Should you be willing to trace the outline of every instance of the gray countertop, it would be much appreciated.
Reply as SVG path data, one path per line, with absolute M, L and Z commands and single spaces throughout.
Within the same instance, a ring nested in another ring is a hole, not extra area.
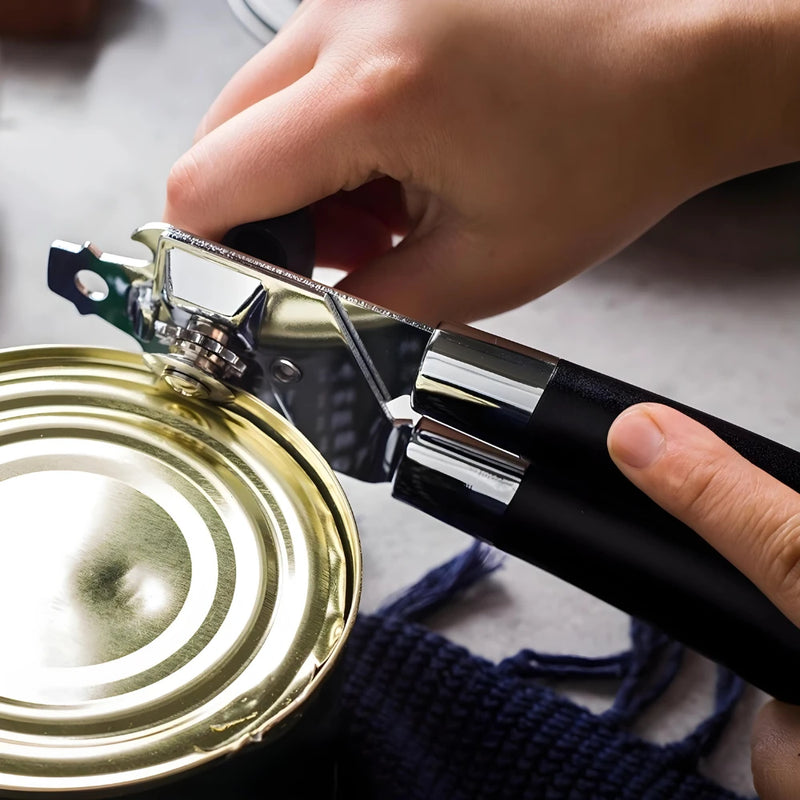
M 89 42 L 60 44 L 3 42 L 0 105 L 0 346 L 69 342 L 132 348 L 129 340 L 95 318 L 79 318 L 64 301 L 48 293 L 44 278 L 49 242 L 56 237 L 79 242 L 90 238 L 109 251 L 139 255 L 129 236 L 134 227 L 160 217 L 166 175 L 173 161 L 185 150 L 205 109 L 233 72 L 260 47 L 232 16 L 224 0 L 116 0 L 109 2 L 100 33 Z M 685 205 L 622 254 L 530 304 L 482 323 L 480 327 L 679 399 L 800 449 L 800 372 L 798 365 L 800 274 L 800 169 L 786 168 L 723 186 Z M 627 645 L 627 617 L 541 571 L 509 558 L 504 568 L 468 595 L 458 607 L 434 618 L 433 626 L 481 654 L 496 660 L 522 647 L 590 654 L 610 653 Z M 360 525 L 365 559 L 364 610 L 375 609 L 382 599 L 467 545 L 466 537 L 388 499 L 388 487 L 345 482 Z M 693 655 L 677 684 L 641 724 L 645 734 L 663 741 L 683 734 L 711 704 L 712 666 Z M 707 769 L 732 788 L 751 792 L 747 742 L 749 722 L 761 698 L 752 691 Z M 609 697 L 575 689 L 574 696 L 596 709 L 608 703 Z

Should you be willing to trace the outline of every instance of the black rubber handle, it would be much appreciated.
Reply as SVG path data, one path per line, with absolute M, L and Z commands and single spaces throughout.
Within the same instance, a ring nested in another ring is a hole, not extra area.
M 592 371 L 561 360 L 532 416 L 523 445 L 534 460 L 492 540 L 496 545 L 559 576 L 623 610 L 648 621 L 780 699 L 800 704 L 800 632 L 750 581 L 689 528 L 677 521 L 624 479 L 607 454 L 606 439 L 610 424 L 623 409 L 642 401 L 661 402 L 681 410 L 706 425 L 754 463 L 794 489 L 800 489 L 800 454 L 724 421 Z
M 524 435 L 526 455 L 566 471 L 573 476 L 585 476 L 597 487 L 607 483 L 610 491 L 626 483 L 609 457 L 606 444 L 608 431 L 615 418 L 625 409 L 640 402 L 662 403 L 677 409 L 705 425 L 752 462 L 796 490 L 800 490 L 800 453 L 718 418 L 643 389 L 561 359 L 531 417 Z
M 304 208 L 285 215 L 270 219 L 246 223 L 231 229 L 222 240 L 222 244 L 246 254 L 306 277 L 311 277 L 315 260 L 315 241 L 313 224 L 310 209 Z

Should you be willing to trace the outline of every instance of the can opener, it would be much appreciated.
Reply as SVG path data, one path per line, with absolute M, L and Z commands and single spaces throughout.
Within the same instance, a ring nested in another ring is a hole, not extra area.
M 607 376 L 465 326 L 444 325 L 435 329 L 311 280 L 313 240 L 309 215 L 300 213 L 235 228 L 219 245 L 161 223 L 140 227 L 131 238 L 149 247 L 151 259 L 135 259 L 103 253 L 92 244 L 53 243 L 47 283 L 83 314 L 96 314 L 137 339 L 152 370 L 178 393 L 223 403 L 246 390 L 280 412 L 309 439 L 335 470 L 365 481 L 391 481 L 394 497 L 552 573 L 631 614 L 646 620 L 781 700 L 800 704 L 800 632 L 749 580 L 695 533 L 672 517 L 624 479 L 608 456 L 605 436 L 618 413 L 638 402 L 661 402 L 681 410 L 706 425 L 755 464 L 800 492 L 800 453 L 724 421 Z

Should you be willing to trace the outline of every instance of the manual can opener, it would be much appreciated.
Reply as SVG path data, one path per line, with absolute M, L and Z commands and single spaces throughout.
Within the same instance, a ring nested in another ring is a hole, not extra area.
M 223 404 L 241 390 L 252 393 L 285 416 L 310 440 L 335 470 L 365 481 L 392 481 L 394 496 L 464 531 L 543 568 L 627 612 L 644 619 L 786 702 L 800 703 L 800 632 L 749 580 L 701 538 L 627 482 L 607 455 L 606 435 L 618 413 L 638 402 L 661 402 L 683 411 L 713 430 L 749 460 L 800 492 L 800 453 L 714 417 L 588 369 L 465 326 L 430 327 L 310 280 L 313 258 L 307 217 L 291 215 L 235 229 L 220 245 L 161 223 L 140 227 L 132 237 L 149 248 L 153 257 L 141 260 L 101 253 L 93 244 L 53 243 L 49 264 L 49 286 L 86 314 L 97 314 L 138 340 L 153 371 L 177 392 Z

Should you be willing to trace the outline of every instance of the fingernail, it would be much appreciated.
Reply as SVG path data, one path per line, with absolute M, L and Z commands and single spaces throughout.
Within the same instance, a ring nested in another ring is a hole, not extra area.
M 650 466 L 658 460 L 665 448 L 665 439 L 662 431 L 646 411 L 639 408 L 634 408 L 621 414 L 611 426 L 608 439 L 609 449 L 615 459 L 635 469 L 642 469 Z

